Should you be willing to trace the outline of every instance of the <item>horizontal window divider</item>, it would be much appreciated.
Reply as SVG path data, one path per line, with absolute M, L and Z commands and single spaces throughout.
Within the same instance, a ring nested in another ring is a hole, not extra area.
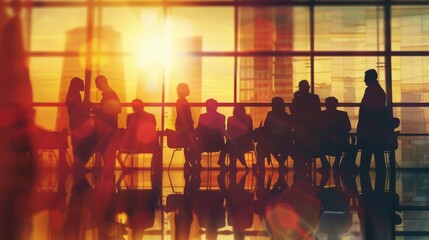
M 429 231 L 395 231 L 395 236 L 429 236 Z
M 188 6 L 205 7 L 203 6 L 212 7 L 231 7 L 235 6 L 240 7 L 258 7 L 262 6 L 273 7 L 280 6 L 301 7 L 299 6 L 307 7 L 312 5 L 317 6 L 388 6 L 403 5 L 407 6 L 420 5 L 425 5 L 429 4 L 429 1 L 396 1 L 392 0 L 391 3 L 389 0 L 381 1 L 368 0 L 344 2 L 340 1 L 325 1 L 321 2 L 317 1 L 313 2 L 309 0 L 306 2 L 301 2 L 274 0 L 260 1 L 256 0 L 250 1 L 242 1 L 236 0 L 238 1 L 149 1 L 117 2 L 113 1 L 91 2 L 83 1 L 79 2 L 73 1 L 34 1 L 21 3 L 21 6 L 25 8 L 52 7 L 86 7 L 90 6 L 97 7 L 177 7 Z M 11 6 L 9 1 L 6 5 Z
M 381 56 L 383 57 L 388 56 L 396 57 L 397 56 L 406 56 L 410 57 L 429 56 L 429 51 L 393 51 L 389 53 L 382 51 L 313 51 L 315 52 L 307 51 L 240 51 L 236 52 L 230 51 L 205 51 L 199 52 L 194 51 L 190 52 L 186 52 L 175 54 L 174 56 L 216 57 L 260 57 L 258 56 L 267 57 L 276 57 L 281 56 L 302 57 L 351 57 L 358 56 L 362 57 Z M 37 57 L 58 57 L 67 56 L 71 57 L 80 56 L 84 53 L 77 51 L 30 51 L 27 55 Z M 137 53 L 129 52 L 97 52 L 96 55 L 109 56 L 133 56 Z
M 395 107 L 429 107 L 429 102 L 419 103 L 412 103 L 403 102 L 399 103 L 392 103 L 392 106 Z
M 301 2 L 274 0 L 261 1 L 255 0 L 250 1 L 239 0 L 235 1 L 131 1 L 133 2 L 125 1 L 122 2 L 110 1 L 90 2 L 84 1 L 79 2 L 75 1 L 34 1 L 21 3 L 22 7 L 84 7 L 88 6 L 101 7 L 143 7 L 147 6 L 164 7 L 199 6 L 217 7 L 228 6 L 248 7 L 267 6 L 267 7 L 274 6 L 310 6 L 312 5 L 317 6 L 367 6 L 412 5 L 425 5 L 429 4 L 429 1 L 417 1 L 413 0 L 407 1 L 388 1 L 390 0 L 381 1 L 367 0 L 343 2 L 345 1 L 313 1 Z M 12 3 L 5 3 L 10 6 Z
M 75 1 L 37 1 L 27 2 L 20 4 L 24 7 L 83 7 L 87 6 L 102 7 L 122 7 L 126 6 L 130 7 L 151 6 L 158 6 L 162 7 L 165 6 L 170 7 L 193 6 L 245 6 L 285 6 L 307 6 L 311 5 L 320 6 L 357 6 L 368 5 L 370 6 L 385 5 L 385 2 L 376 2 L 369 0 L 344 2 L 338 1 L 311 2 L 310 0 L 306 2 L 283 1 L 279 0 L 274 0 L 260 1 L 256 0 L 250 1 L 244 1 L 239 0 L 235 1 L 141 1 L 123 2 L 109 1 L 91 2 L 83 1 L 79 2 Z M 395 4 L 402 4 L 400 1 Z
M 429 107 L 429 102 L 421 103 L 407 103 L 392 103 L 392 107 Z M 238 104 L 242 104 L 248 107 L 271 107 L 271 102 L 236 102 Z M 34 102 L 33 105 L 35 107 L 52 107 L 65 106 L 65 103 L 55 102 Z M 158 102 L 144 102 L 144 106 L 154 107 L 171 106 L 175 106 L 175 102 L 164 102 L 166 103 Z M 338 107 L 359 107 L 361 103 L 348 103 L 342 102 L 344 103 L 338 103 Z M 225 107 L 233 107 L 236 103 L 232 102 L 220 102 L 218 106 Z M 189 104 L 193 107 L 204 107 L 206 102 L 190 102 Z M 121 105 L 123 107 L 131 107 L 131 102 L 122 102 Z M 290 107 L 291 102 L 286 102 L 285 105 Z M 322 107 L 326 104 L 322 102 Z M 317 90 L 316 93 L 317 95 Z

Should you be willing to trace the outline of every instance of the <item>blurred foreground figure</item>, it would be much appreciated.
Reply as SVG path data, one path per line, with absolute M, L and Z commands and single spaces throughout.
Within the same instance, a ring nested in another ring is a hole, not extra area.
M 0 196 L 0 235 L 2 239 L 28 239 L 26 233 L 29 228 L 29 222 L 28 218 L 29 210 L 29 201 L 34 178 L 34 160 L 32 134 L 34 127 L 32 103 L 32 91 L 29 77 L 27 61 L 23 47 L 23 43 L 21 31 L 20 12 L 19 1 L 12 0 L 11 3 L 13 13 L 12 17 L 7 15 L 4 1 L 0 1 L 0 115 L 2 116 L 0 120 Z

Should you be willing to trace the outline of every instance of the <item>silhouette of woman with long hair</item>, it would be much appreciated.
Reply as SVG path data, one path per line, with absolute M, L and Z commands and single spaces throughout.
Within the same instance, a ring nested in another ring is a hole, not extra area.
M 69 124 L 71 135 L 71 141 L 73 146 L 74 162 L 74 167 L 77 168 L 83 167 L 89 159 L 92 153 L 91 148 L 94 144 L 87 141 L 92 137 L 94 129 L 90 119 L 90 114 L 88 106 L 83 102 L 80 92 L 84 90 L 84 84 L 83 80 L 75 76 L 70 82 L 66 98 L 66 104 L 68 112 L 69 118 Z
M 185 169 L 199 167 L 199 162 L 196 158 L 196 146 L 194 130 L 194 120 L 193 122 L 190 106 L 186 98 L 190 93 L 188 84 L 184 83 L 179 83 L 176 88 L 178 96 L 178 100 L 176 102 L 176 109 L 177 117 L 175 123 L 175 127 L 177 134 L 178 139 L 180 143 L 184 146 L 185 164 L 184 165 Z

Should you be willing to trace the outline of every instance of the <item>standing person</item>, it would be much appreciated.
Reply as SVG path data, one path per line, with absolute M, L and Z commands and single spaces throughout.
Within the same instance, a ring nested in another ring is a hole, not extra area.
M 194 133 L 194 120 L 193 122 L 190 106 L 186 98 L 190 93 L 188 84 L 184 83 L 178 83 L 176 90 L 178 95 L 178 99 L 176 102 L 176 109 L 177 117 L 175 123 L 175 127 L 179 141 L 184 147 L 185 164 L 184 165 L 185 170 L 194 167 L 198 167 L 198 163 L 196 155 L 196 145 Z
M 104 167 L 108 174 L 113 173 L 113 167 L 114 169 L 116 150 L 117 146 L 115 146 L 114 140 L 117 128 L 118 128 L 118 115 L 121 111 L 120 102 L 118 95 L 116 93 L 108 84 L 107 78 L 103 75 L 96 76 L 95 82 L 96 86 L 101 92 L 102 97 L 100 102 L 98 108 L 94 109 L 95 119 L 95 129 L 98 139 L 98 148 L 102 154 L 104 162 Z
M 321 110 L 321 105 L 319 96 L 310 92 L 310 86 L 307 80 L 301 80 L 299 83 L 299 90 L 294 95 L 290 109 L 294 122 L 295 145 L 304 155 L 304 164 L 311 170 L 311 166 L 312 158 L 320 152 L 320 140 L 317 134 L 318 128 L 317 123 Z
M 387 119 L 387 114 L 385 105 L 386 99 L 386 95 L 377 80 L 378 76 L 377 71 L 373 69 L 370 69 L 365 72 L 365 77 L 364 81 L 367 86 L 360 105 L 359 114 L 359 118 L 357 127 L 358 145 L 362 148 L 361 157 L 360 170 L 363 172 L 369 171 L 372 155 L 374 155 L 376 167 L 376 171 L 385 171 L 386 166 L 385 166 L 383 150 L 383 144 L 386 140 L 384 138 Z
M 90 119 L 89 107 L 83 102 L 80 92 L 84 90 L 84 81 L 78 77 L 74 77 L 70 82 L 66 98 L 66 104 L 69 117 L 69 124 L 71 135 L 71 140 L 73 148 L 74 161 L 73 165 L 76 170 L 82 169 L 89 159 L 94 149 L 92 149 L 93 143 L 93 133 L 94 129 L 92 123 Z

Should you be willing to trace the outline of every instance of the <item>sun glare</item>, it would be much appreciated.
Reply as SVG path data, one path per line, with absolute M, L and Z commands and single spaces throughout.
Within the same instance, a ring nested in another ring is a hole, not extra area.
M 163 66 L 165 68 L 169 68 L 173 55 L 174 55 L 172 46 L 173 42 L 173 36 L 171 32 L 170 21 L 160 22 L 150 17 L 146 16 L 142 16 L 143 26 L 145 26 L 145 32 L 151 33 L 144 36 L 136 52 L 137 58 L 137 63 L 140 69 L 144 70 L 151 69 L 155 67 Z

